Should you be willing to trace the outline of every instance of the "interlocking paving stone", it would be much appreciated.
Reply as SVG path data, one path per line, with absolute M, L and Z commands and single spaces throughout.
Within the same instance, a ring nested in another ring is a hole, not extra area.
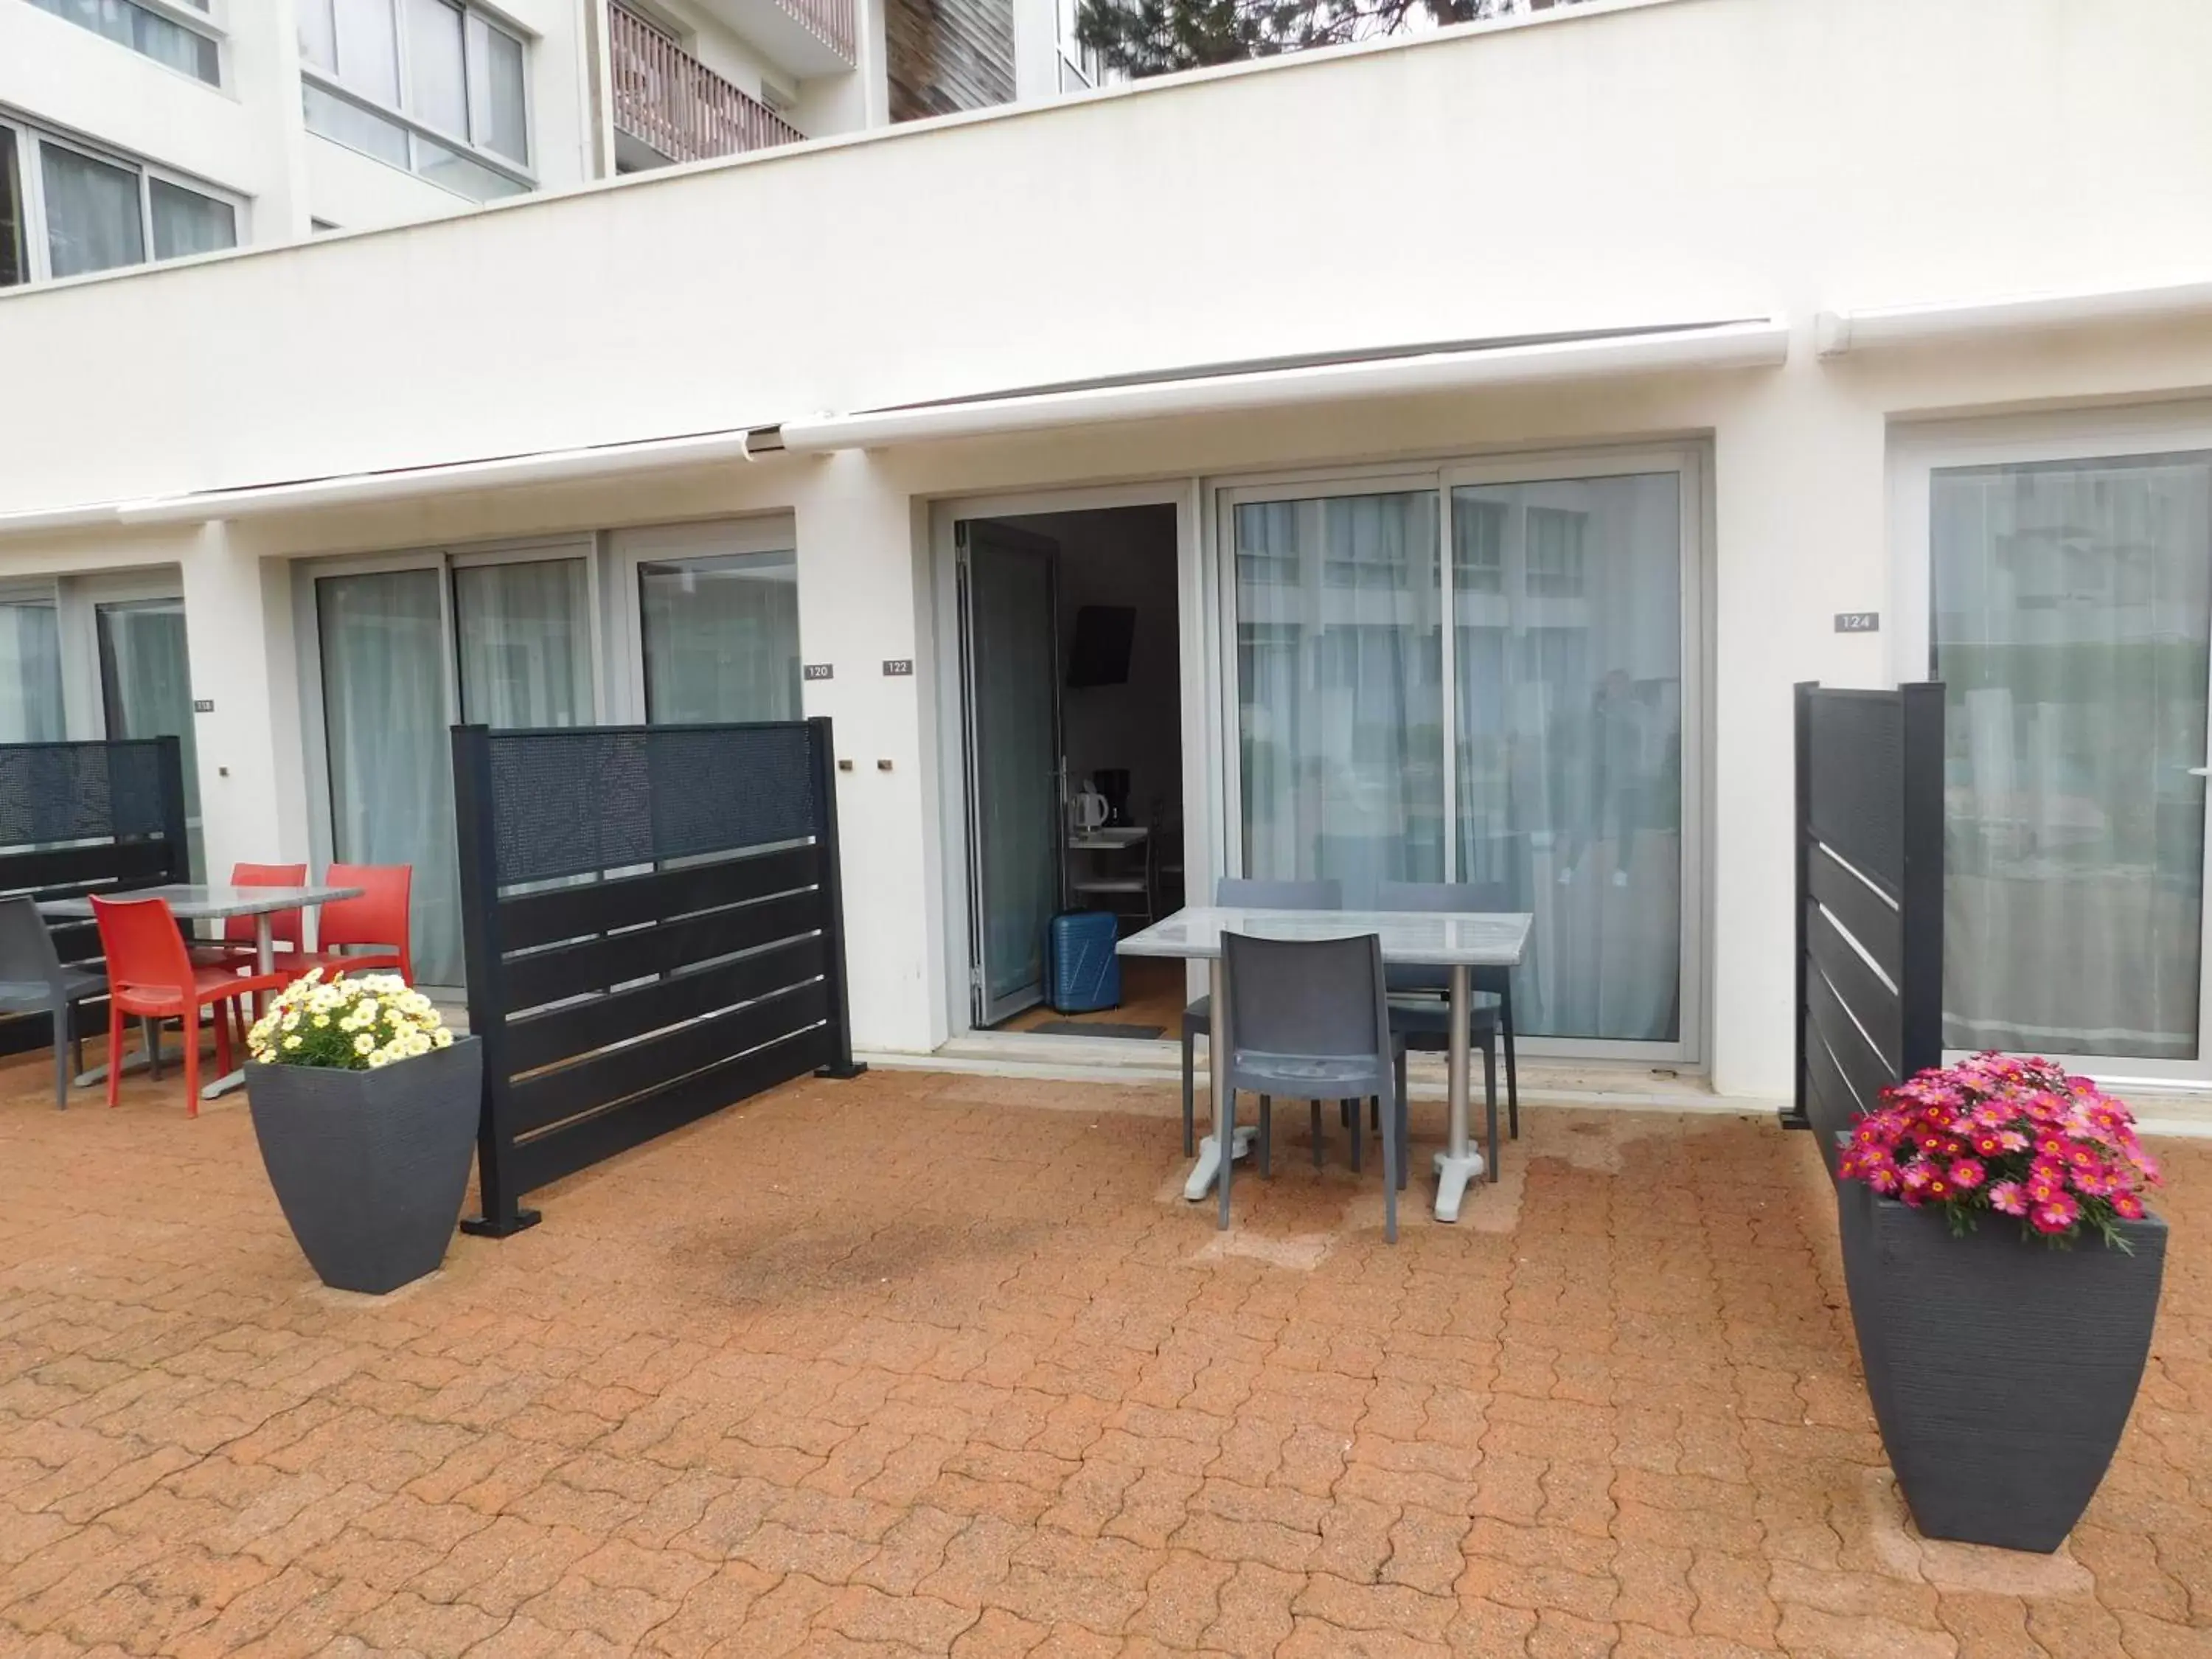
M 2173 1247 L 2152 1364 L 2113 1474 L 2064 1553 L 2033 1562 L 1918 1540 L 1901 1512 L 1861 1384 L 1823 1181 L 1811 1143 L 1755 1118 L 1583 1113 L 1529 1106 L 1504 1181 L 1474 1193 L 1461 1227 L 1435 1225 L 1411 1189 L 1397 1249 L 1382 1243 L 1379 1171 L 1314 1170 L 1293 1117 L 1270 1180 L 1240 1176 L 1229 1243 L 1180 1191 L 1173 1091 L 900 1073 L 790 1085 L 538 1194 L 545 1224 L 503 1243 L 458 1237 L 442 1272 L 390 1299 L 338 1296 L 317 1287 L 282 1223 L 238 1103 L 186 1120 L 174 1088 L 134 1079 L 112 1113 L 89 1091 L 55 1113 L 39 1055 L 0 1067 L 0 1655 L 1429 1655 L 2146 1659 L 2212 1651 L 2212 1146 L 2166 1145 Z M 1418 1109 L 1416 1170 L 1441 1127 Z

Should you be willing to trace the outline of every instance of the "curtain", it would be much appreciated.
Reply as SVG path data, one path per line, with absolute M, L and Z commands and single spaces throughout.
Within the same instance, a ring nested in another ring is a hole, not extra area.
M 0 602 L 0 743 L 60 741 L 66 736 L 64 721 L 63 688 L 57 609 L 51 602 Z
M 139 738 L 173 735 L 179 738 L 185 804 L 190 870 L 194 880 L 206 878 L 185 610 L 180 599 L 99 605 L 95 612 L 106 729 L 109 738 Z
M 228 249 L 236 246 L 234 210 L 229 204 L 157 179 L 149 180 L 155 258 L 166 258 Z
M 1442 607 L 1437 496 L 1430 490 L 1243 504 L 1235 509 L 1243 849 L 1245 873 L 1256 878 L 1340 879 L 1350 907 L 1371 903 L 1384 880 L 1441 880 L 1443 868 Z
M 418 977 L 427 984 L 453 986 L 463 982 L 446 692 L 447 659 L 437 568 L 319 578 L 316 583 L 334 854 L 339 861 L 412 866 L 411 947 Z
M 219 80 L 219 51 L 214 40 L 128 0 L 32 0 L 39 7 L 180 71 L 212 84 Z
M 1938 470 L 1931 480 L 1934 674 L 1947 686 L 1945 1042 L 1952 1046 L 2188 1060 L 2198 1056 L 2204 779 L 2208 651 L 2212 641 L 2212 453 Z
M 145 258 L 137 174 L 46 141 L 40 145 L 52 275 L 58 278 L 139 263 Z
M 27 214 L 16 137 L 13 131 L 0 127 L 0 289 L 28 281 L 28 250 L 26 240 Z
M 564 559 L 463 567 L 453 574 L 463 720 L 497 727 L 517 728 L 578 726 L 592 723 L 593 697 L 587 574 L 583 559 Z
M 796 720 L 802 715 L 795 553 L 779 551 L 640 564 L 641 612 L 644 649 L 647 719 L 656 724 Z
M 1530 949 L 1516 980 L 1516 1025 L 1530 1035 L 1654 1042 L 1678 1041 L 1680 944 L 1681 558 L 1679 478 L 1670 473 L 1455 489 L 1452 500 L 1459 880 L 1489 886 L 1488 904 L 1534 915 Z

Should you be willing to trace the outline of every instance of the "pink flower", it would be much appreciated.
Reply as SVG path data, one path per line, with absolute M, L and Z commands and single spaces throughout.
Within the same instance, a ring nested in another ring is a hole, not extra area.
M 2027 1214 L 2029 1206 L 2026 1193 L 2018 1182 L 2003 1180 L 1988 1188 L 1988 1200 L 1992 1208 L 2007 1214 L 2019 1216 Z
M 2026 1150 L 2029 1144 L 2027 1135 L 2016 1130 L 2008 1129 L 2001 1132 L 1998 1137 L 2002 1150 L 2007 1152 L 2015 1152 Z
M 2145 1215 L 2145 1207 L 2140 1197 L 2132 1193 L 2119 1193 L 2112 1199 L 2112 1206 L 2116 1215 L 2124 1219 L 2140 1219 Z
M 1960 1158 L 1950 1165 L 1948 1174 L 1952 1185 L 1963 1191 L 1970 1191 L 1981 1186 L 1985 1179 L 1985 1167 L 1975 1158 Z
M 2030 1221 L 2037 1231 L 2047 1234 L 2063 1233 L 2071 1229 L 2079 1218 L 2080 1207 L 2075 1200 L 2063 1194 L 2051 1200 L 2036 1203 L 2030 1212 Z

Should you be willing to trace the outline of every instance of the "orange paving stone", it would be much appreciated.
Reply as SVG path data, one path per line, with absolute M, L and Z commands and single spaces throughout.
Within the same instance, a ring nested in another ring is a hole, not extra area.
M 1181 1200 L 1172 1091 L 897 1073 L 792 1085 L 538 1194 L 545 1224 L 505 1243 L 458 1238 L 442 1273 L 380 1304 L 317 1287 L 283 1225 L 238 1103 L 186 1120 L 172 1083 L 52 1111 L 39 1056 L 0 1068 L 0 1655 L 1249 1655 L 1991 1656 L 2146 1659 L 2212 1653 L 2212 1148 L 2167 1145 L 2174 1250 L 2151 1370 L 2115 1470 L 2067 1551 L 2047 1561 L 1923 1543 L 1903 1521 L 1858 1380 L 1826 1197 L 1810 1142 L 1753 1118 L 1527 1111 L 1527 1136 L 1453 1229 L 1408 1203 L 1401 1245 L 1383 1245 L 1378 1175 L 1313 1170 L 1292 1113 L 1273 1180 L 1239 1179 L 1235 1234 Z

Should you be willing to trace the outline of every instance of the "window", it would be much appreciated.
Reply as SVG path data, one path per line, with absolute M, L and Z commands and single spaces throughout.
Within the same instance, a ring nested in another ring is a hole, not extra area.
M 211 85 L 221 84 L 220 47 L 215 35 L 130 0 L 30 0 L 38 8 L 126 46 L 167 66 Z M 209 9 L 204 0 L 181 0 L 181 3 L 204 13 Z
M 1340 880 L 1348 908 L 1373 904 L 1388 882 L 1454 880 L 1487 889 L 1490 908 L 1530 912 L 1534 931 L 1515 988 L 1517 1028 L 1528 1037 L 1686 1054 L 1696 1044 L 1696 879 L 1695 753 L 1685 754 L 1687 665 L 1693 663 L 1696 465 L 1686 455 L 1660 451 L 1650 458 L 1519 458 L 1326 484 L 1260 482 L 1224 489 L 1218 533 L 1234 568 L 1227 647 L 1234 652 L 1237 868 L 1249 878 Z
M 800 719 L 802 708 L 795 554 L 787 550 L 646 562 L 638 566 L 647 720 L 656 724 Z
M 516 194 L 531 189 L 525 50 L 519 36 L 479 11 L 443 0 L 302 0 L 298 11 L 306 125 L 324 137 L 476 201 Z
M 12 121 L 0 118 L 0 287 L 84 274 L 234 247 L 240 233 L 235 203 L 124 156 L 101 153 Z

